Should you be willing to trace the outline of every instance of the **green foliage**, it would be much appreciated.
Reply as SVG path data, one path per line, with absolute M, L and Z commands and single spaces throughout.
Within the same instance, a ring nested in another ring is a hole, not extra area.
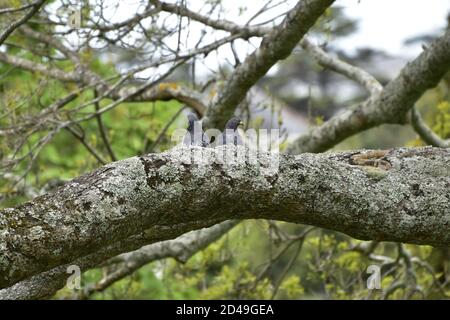
M 450 136 L 450 102 L 448 101 L 441 101 L 437 106 L 437 113 L 435 116 L 435 123 L 433 127 L 433 130 L 444 139 L 448 139 Z
M 444 297 L 445 289 L 441 290 L 436 287 L 436 279 L 443 274 L 434 274 L 424 266 L 433 254 L 433 247 L 408 245 L 403 247 L 423 261 L 424 265 L 417 265 L 414 269 L 414 278 L 409 277 L 406 265 L 402 259 L 396 258 L 398 252 L 395 245 L 389 243 L 376 245 L 373 255 L 391 257 L 393 262 L 381 268 L 381 290 L 367 290 L 366 281 L 369 275 L 366 271 L 369 265 L 383 265 L 370 259 L 366 254 L 352 249 L 356 246 L 368 244 L 333 232 L 317 229 L 308 235 L 299 256 L 285 275 L 283 271 L 294 253 L 288 250 L 276 261 L 272 261 L 265 273 L 261 273 L 266 264 L 284 244 L 273 241 L 261 241 L 261 236 L 265 234 L 266 239 L 270 239 L 273 230 L 257 221 L 242 223 L 221 239 L 193 256 L 184 265 L 172 259 L 150 263 L 133 274 L 115 283 L 104 291 L 92 295 L 90 299 L 273 299 L 382 299 L 404 299 L 406 295 L 411 299 Z M 91 284 L 100 280 L 105 270 L 96 269 L 85 273 L 83 277 L 83 284 Z M 284 223 L 276 223 L 282 233 L 301 232 L 305 227 Z M 63 288 L 55 298 L 73 298 L 75 293 Z M 423 288 L 423 293 L 411 292 L 411 288 Z M 253 248 L 247 250 L 241 248 Z
M 155 141 L 165 124 L 172 118 L 179 108 L 179 103 L 172 101 L 151 103 L 123 103 L 102 116 L 102 121 L 111 146 L 118 159 L 130 157 L 144 152 L 144 147 L 147 141 Z M 7 73 L 8 77 L 0 77 L 0 127 L 4 128 L 13 127 L 19 120 L 36 121 L 27 115 L 37 114 L 47 108 L 55 101 L 66 95 L 72 90 L 77 90 L 75 84 L 66 84 L 18 69 L 11 69 L 4 64 L 0 64 L 0 74 Z M 53 136 L 51 141 L 42 148 L 36 156 L 33 166 L 26 176 L 26 183 L 33 187 L 40 188 L 50 181 L 57 179 L 67 180 L 94 169 L 100 165 L 94 156 L 70 133 L 66 130 L 61 130 Z M 35 153 L 33 146 L 48 135 L 54 127 L 50 127 L 47 131 L 37 132 L 25 131 L 23 135 L 0 140 L 0 155 L 13 154 L 17 145 L 22 143 L 23 136 L 28 138 L 25 145 L 20 149 L 18 156 L 28 157 L 30 151 Z M 98 123 L 94 120 L 80 123 L 79 127 L 72 127 L 75 131 L 82 132 L 86 143 L 96 149 L 105 161 L 110 161 L 105 144 L 101 138 Z M 2 207 L 15 205 L 26 200 L 23 194 L 12 192 L 10 181 L 0 180 L 0 192 L 7 198 L 0 203 Z M 61 121 L 73 118 L 72 111 L 93 98 L 93 91 L 86 91 L 64 107 L 64 117 Z M 114 75 L 113 69 L 110 65 L 102 63 L 88 52 L 83 52 L 82 57 L 93 66 L 96 72 L 108 77 Z M 180 116 L 163 136 L 155 151 L 163 150 L 171 146 L 170 136 L 174 128 L 184 126 L 184 120 Z M 59 67 L 71 71 L 74 67 L 68 62 L 57 62 Z M 17 173 L 23 172 L 28 168 L 25 161 L 16 168 Z M 93 105 L 83 108 L 84 113 L 96 111 Z M 100 108 L 107 106 L 111 101 L 104 99 L 99 104 Z M 28 58 L 33 59 L 31 54 Z

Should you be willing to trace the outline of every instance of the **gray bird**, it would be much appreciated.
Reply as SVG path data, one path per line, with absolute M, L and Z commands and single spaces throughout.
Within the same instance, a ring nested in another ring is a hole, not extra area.
M 186 146 L 194 146 L 207 147 L 209 144 L 209 139 L 207 135 L 203 132 L 201 124 L 198 118 L 195 114 L 190 112 L 187 116 L 188 118 L 188 123 L 187 132 L 183 139 L 183 144 Z
M 223 145 L 230 144 L 239 145 L 243 145 L 243 141 L 237 129 L 239 125 L 244 125 L 240 118 L 236 117 L 232 117 L 226 124 L 224 132 L 223 132 L 217 137 L 217 141 L 216 145 Z

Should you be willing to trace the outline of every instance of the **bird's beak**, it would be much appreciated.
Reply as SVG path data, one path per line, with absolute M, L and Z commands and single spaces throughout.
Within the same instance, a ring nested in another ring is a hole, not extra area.
M 242 121 L 241 120 L 238 124 L 238 126 L 245 126 L 245 123 Z

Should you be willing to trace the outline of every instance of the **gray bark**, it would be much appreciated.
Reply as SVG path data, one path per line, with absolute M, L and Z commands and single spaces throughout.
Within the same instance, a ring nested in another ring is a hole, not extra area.
M 296 156 L 260 153 L 257 164 L 251 165 L 243 163 L 225 164 L 213 162 L 224 147 L 214 149 L 184 148 L 114 162 L 73 180 L 56 190 L 17 207 L 0 210 L 0 287 L 6 287 L 33 275 L 68 263 L 103 250 L 102 260 L 118 254 L 117 246 L 122 242 L 130 242 L 122 252 L 133 250 L 145 244 L 174 238 L 182 233 L 231 219 L 266 218 L 313 225 L 343 232 L 356 238 L 435 245 L 450 245 L 450 150 L 434 148 L 398 149 L 375 156 L 353 152 L 334 154 L 305 154 Z M 180 158 L 185 152 L 193 152 L 194 164 L 183 163 Z M 279 159 L 278 171 L 267 168 Z M 139 234 L 141 241 L 133 240 Z M 239 152 L 244 147 L 235 147 Z
M 205 247 L 209 243 L 214 241 L 233 226 L 237 222 L 231 221 L 226 221 L 205 229 L 200 229 L 180 236 L 176 239 L 156 242 L 154 237 L 151 236 L 152 233 L 147 231 L 109 246 L 104 247 L 93 253 L 79 258 L 64 265 L 59 266 L 47 271 L 34 275 L 7 288 L 0 290 L 0 300 L 24 300 L 49 298 L 65 285 L 69 275 L 67 272 L 69 266 L 74 265 L 78 266 L 82 272 L 99 266 L 104 263 L 107 259 L 117 254 L 128 252 L 113 259 L 121 259 L 130 255 L 139 254 L 140 250 L 144 251 L 147 257 L 152 254 L 154 259 L 165 258 L 171 256 L 181 260 L 186 259 L 198 249 Z M 182 225 L 178 225 L 180 234 L 189 230 Z M 84 293 L 88 295 L 98 288 L 86 288 Z M 184 245 L 190 245 L 190 249 L 180 252 L 180 248 Z M 129 252 L 150 242 L 155 242 L 151 245 L 145 246 L 135 251 Z M 168 228 L 164 227 L 160 227 L 160 233 L 166 232 Z M 199 223 L 197 227 L 200 228 L 206 223 Z M 160 254 L 156 251 L 160 249 L 164 249 Z M 131 270 L 134 266 L 129 266 L 127 270 Z M 113 281 L 110 277 L 105 281 Z M 121 276 L 116 273 L 115 277 Z
M 313 152 L 322 152 L 332 147 L 335 143 L 362 131 L 386 123 L 403 124 L 409 122 L 406 114 L 426 90 L 433 88 L 450 69 L 450 28 L 445 34 L 436 40 L 415 59 L 406 65 L 397 77 L 388 83 L 379 95 L 373 95 L 362 103 L 332 118 L 319 127 L 314 128 L 291 144 L 288 149 L 289 153 L 296 154 L 306 151 Z

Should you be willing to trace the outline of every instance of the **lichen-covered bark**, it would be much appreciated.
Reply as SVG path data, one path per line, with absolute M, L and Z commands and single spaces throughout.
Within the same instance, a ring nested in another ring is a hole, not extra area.
M 206 229 L 197 229 L 214 224 L 214 221 L 208 220 L 198 222 L 196 226 L 191 223 L 167 227 L 161 226 L 156 226 L 151 229 L 108 246 L 104 247 L 93 253 L 81 257 L 68 263 L 34 275 L 7 288 L 0 290 L 0 300 L 23 300 L 48 298 L 52 296 L 65 285 L 69 275 L 67 272 L 69 266 L 74 265 L 78 266 L 82 272 L 97 267 L 113 256 L 139 248 L 147 250 L 154 245 L 154 249 L 172 245 L 186 238 L 185 232 L 194 229 L 202 234 L 208 233 L 211 228 L 214 230 L 223 230 L 233 222 L 227 221 Z M 158 234 L 165 234 L 161 239 L 166 238 L 169 232 L 175 238 L 177 235 L 184 234 L 174 240 L 158 241 Z M 155 242 L 153 245 L 143 246 L 150 242 Z M 212 237 L 219 237 L 215 233 Z M 166 255 L 170 250 L 165 250 Z M 115 258 L 120 259 L 122 255 Z M 193 249 L 199 246 L 194 245 Z
M 267 218 L 314 225 L 344 232 L 356 238 L 438 245 L 450 245 L 450 149 L 433 148 L 401 149 L 393 150 L 377 159 L 357 157 L 358 152 L 334 154 L 304 154 L 296 156 L 261 153 L 257 164 L 237 163 L 227 165 L 213 161 L 224 148 L 220 147 L 214 149 L 182 148 L 163 153 L 131 158 L 109 164 L 93 172 L 75 179 L 53 192 L 37 198 L 20 206 L 0 211 L 0 287 L 9 286 L 25 278 L 75 260 L 144 233 L 146 244 L 174 238 L 184 232 L 230 219 Z M 180 160 L 187 153 L 191 153 L 197 162 L 191 165 Z M 138 242 L 126 249 L 129 251 L 144 243 Z M 278 171 L 269 166 L 279 160 Z M 110 257 L 120 253 L 113 250 Z

